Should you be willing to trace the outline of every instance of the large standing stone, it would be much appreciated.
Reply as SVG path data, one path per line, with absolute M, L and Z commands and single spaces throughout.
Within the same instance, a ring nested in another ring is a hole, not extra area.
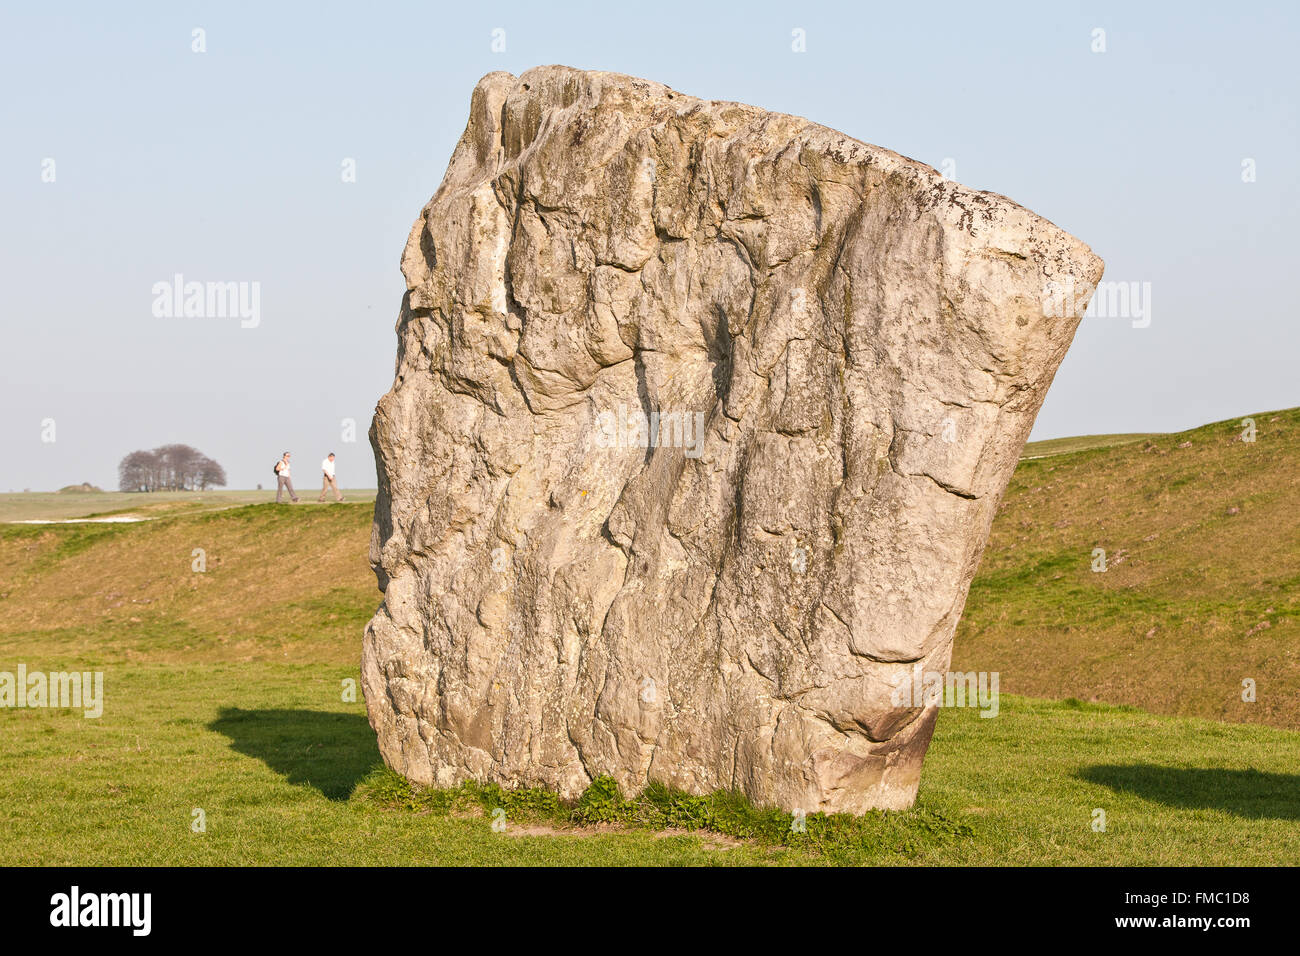
M 385 599 L 365 633 L 362 676 L 370 718 L 387 764 L 416 782 L 446 786 L 470 778 L 580 793 L 595 775 L 610 774 L 630 793 L 654 779 L 695 792 L 734 787 L 759 803 L 824 812 L 906 807 L 913 801 L 937 710 L 893 695 L 917 670 L 946 672 L 953 634 L 1001 495 L 1080 315 L 1045 316 L 1045 285 L 1094 286 L 1103 264 L 1083 243 L 1007 199 L 949 182 L 929 167 L 798 118 L 734 103 L 702 101 L 630 76 L 548 67 L 482 78 L 442 185 L 416 221 L 401 261 L 408 289 L 400 314 L 395 384 L 379 403 L 371 432 L 380 481 L 370 553 Z

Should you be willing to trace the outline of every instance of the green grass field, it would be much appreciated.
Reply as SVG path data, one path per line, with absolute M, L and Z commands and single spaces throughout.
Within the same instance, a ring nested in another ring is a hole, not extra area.
M 382 767 L 361 700 L 345 700 L 346 680 L 356 680 L 361 631 L 380 598 L 366 561 L 371 504 L 275 506 L 217 497 L 163 502 L 139 524 L 0 525 L 0 671 L 98 670 L 105 674 L 104 716 L 91 720 L 69 710 L 0 708 L 0 864 L 924 864 L 1294 864 L 1300 857 L 1300 658 L 1295 631 L 1300 509 L 1294 507 L 1300 447 L 1300 409 L 1259 415 L 1257 443 L 1236 442 L 1236 422 L 1023 461 L 1007 493 L 956 641 L 954 668 L 1001 672 L 1001 710 L 992 720 L 971 709 L 942 710 L 915 809 L 857 819 L 809 817 L 805 832 L 792 831 L 790 818 L 719 794 L 706 799 L 663 794 L 632 804 L 595 792 L 579 807 L 561 807 L 545 793 L 414 792 Z M 0 503 L 0 514 L 66 518 L 64 494 Z M 145 507 L 137 495 L 125 504 L 95 494 L 94 513 Z M 1105 574 L 1089 570 L 1097 545 L 1112 557 Z M 1258 701 L 1241 702 L 1240 680 L 1258 680 Z M 498 805 L 504 811 L 505 832 L 492 829 Z
M 472 800 L 452 801 L 440 812 L 427 801 L 409 801 L 383 772 L 362 705 L 341 703 L 340 682 L 356 672 L 349 667 L 267 661 L 196 666 L 107 666 L 106 712 L 98 721 L 52 710 L 0 712 L 7 744 L 0 759 L 0 864 L 638 864 L 867 863 L 1028 864 L 1272 864 L 1300 860 L 1300 733 L 1155 716 L 1131 710 L 1003 697 L 1000 717 L 984 721 L 971 709 L 942 713 L 915 810 L 848 821 L 809 819 L 807 835 L 789 833 L 788 816 L 768 827 L 787 839 L 742 839 L 678 827 L 571 827 L 551 813 L 506 809 L 506 832 L 493 832 L 489 807 Z M 205 833 L 192 832 L 196 808 L 204 812 Z M 1096 809 L 1106 812 L 1104 833 L 1092 829 Z

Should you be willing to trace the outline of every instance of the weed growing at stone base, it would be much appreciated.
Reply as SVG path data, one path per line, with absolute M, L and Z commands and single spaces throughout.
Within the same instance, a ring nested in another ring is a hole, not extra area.
M 389 768 L 378 768 L 361 783 L 359 795 L 386 808 L 442 816 L 470 816 L 503 814 L 509 825 L 543 823 L 562 830 L 603 826 L 658 831 L 668 830 L 703 831 L 771 847 L 804 848 L 833 861 L 846 861 L 866 851 L 889 852 L 910 856 L 939 843 L 974 838 L 976 831 L 971 824 L 936 808 L 919 808 L 907 811 L 876 811 L 860 816 L 816 813 L 796 816 L 775 808 L 754 807 L 741 793 L 723 791 L 697 796 L 654 782 L 634 798 L 625 798 L 616 782 L 608 776 L 597 777 L 577 800 L 567 803 L 551 792 L 540 788 L 505 789 L 494 783 L 467 782 L 453 788 L 425 788 L 414 786 Z

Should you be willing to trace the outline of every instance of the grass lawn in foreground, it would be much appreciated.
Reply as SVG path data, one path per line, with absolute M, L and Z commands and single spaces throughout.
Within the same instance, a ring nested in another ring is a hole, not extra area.
M 915 810 L 849 821 L 808 819 L 808 835 L 790 834 L 784 846 L 767 839 L 732 839 L 674 828 L 566 831 L 554 818 L 507 810 L 505 833 L 493 832 L 491 813 L 462 799 L 437 812 L 434 801 L 410 801 L 383 771 L 362 703 L 343 703 L 340 687 L 356 668 L 289 661 L 107 667 L 104 716 L 96 720 L 60 710 L 0 709 L 0 864 L 74 865 L 295 864 L 909 864 L 1295 864 L 1300 858 L 1300 734 L 1271 728 L 1156 716 L 1129 709 L 1002 696 L 1000 716 L 984 720 L 971 708 L 942 712 Z M 44 656 L 27 665 L 52 670 L 97 662 Z M 195 809 L 204 811 L 206 833 L 192 832 Z M 1106 811 L 1106 832 L 1091 828 L 1097 808 Z

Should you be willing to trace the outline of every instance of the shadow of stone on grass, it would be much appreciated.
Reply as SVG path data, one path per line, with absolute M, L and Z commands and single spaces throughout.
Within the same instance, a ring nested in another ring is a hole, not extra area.
M 1172 807 L 1219 810 L 1245 818 L 1264 819 L 1300 820 L 1300 775 L 1263 772 L 1254 769 L 1188 768 L 1165 767 L 1147 764 L 1130 765 L 1097 765 L 1083 769 L 1076 775 L 1081 779 L 1108 787 L 1116 792 L 1133 795 Z
M 208 725 L 209 729 L 228 737 L 234 750 L 260 760 L 294 786 L 311 786 L 331 801 L 347 801 L 359 781 L 382 762 L 374 733 L 364 715 L 305 710 L 222 708 L 217 718 Z

